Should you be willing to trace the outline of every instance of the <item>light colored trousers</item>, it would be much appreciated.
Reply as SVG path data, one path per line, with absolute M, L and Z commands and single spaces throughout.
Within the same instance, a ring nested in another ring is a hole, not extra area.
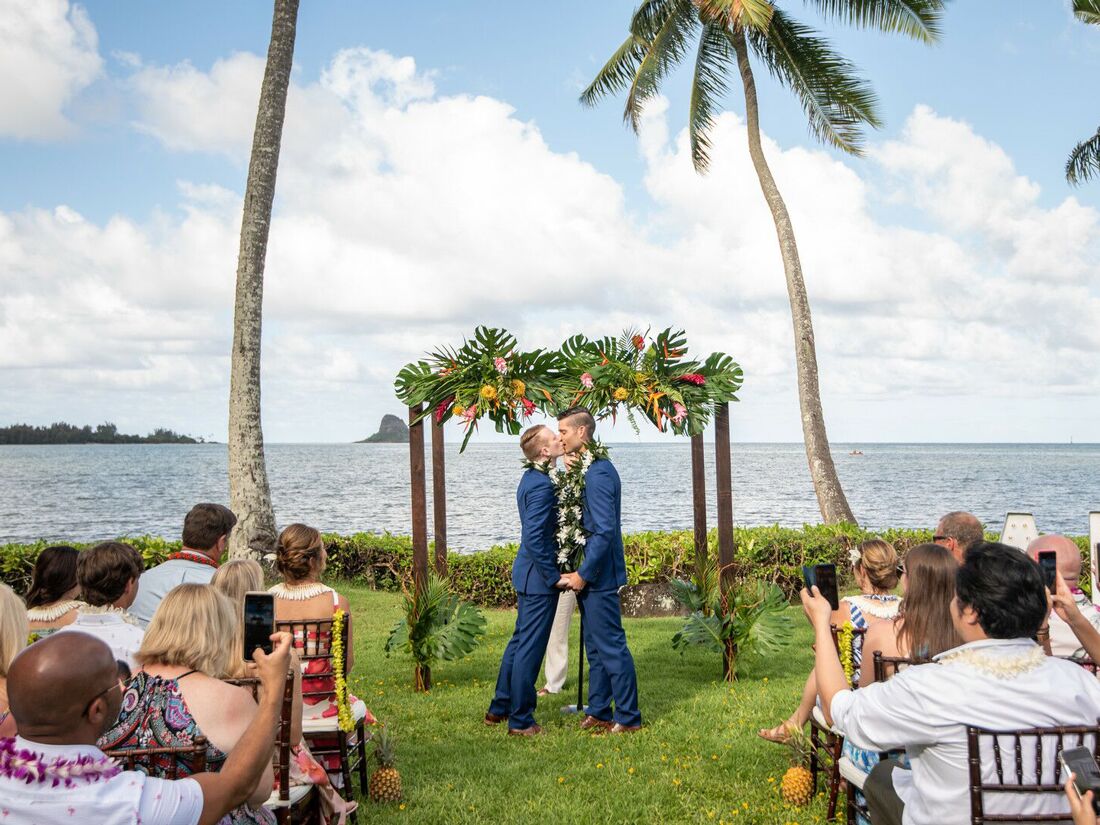
M 566 679 L 568 667 L 568 639 L 571 620 L 577 605 L 576 595 L 573 591 L 567 590 L 560 595 L 546 652 L 545 661 L 546 690 L 551 693 L 560 693 Z

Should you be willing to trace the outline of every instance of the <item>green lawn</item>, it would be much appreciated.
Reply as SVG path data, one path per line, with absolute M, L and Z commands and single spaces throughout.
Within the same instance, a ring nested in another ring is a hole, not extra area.
M 798 634 L 784 658 L 742 666 L 742 680 L 732 685 L 721 682 L 719 656 L 698 650 L 682 656 L 671 649 L 670 639 L 680 623 L 675 619 L 626 620 L 624 624 L 638 671 L 641 708 L 646 725 L 641 732 L 623 736 L 589 736 L 576 729 L 578 717 L 561 715 L 559 708 L 576 688 L 575 677 L 567 683 L 563 694 L 542 700 L 537 717 L 548 734 L 533 740 L 506 736 L 504 727 L 488 728 L 481 723 L 494 687 L 499 658 L 514 626 L 515 611 L 486 611 L 489 632 L 478 650 L 464 661 L 440 664 L 433 672 L 433 692 L 419 695 L 411 690 L 412 664 L 405 656 L 385 657 L 381 645 L 400 613 L 400 597 L 344 585 L 355 620 L 355 671 L 349 684 L 379 719 L 393 724 L 399 739 L 397 754 L 406 797 L 403 807 L 365 802 L 360 821 L 540 823 L 724 822 L 769 825 L 824 822 L 825 805 L 821 793 L 809 808 L 791 809 L 778 798 L 778 783 L 787 765 L 787 749 L 758 740 L 756 730 L 778 723 L 795 706 L 811 662 L 809 629 L 799 610 L 791 608 Z M 575 667 L 577 622 L 574 618 L 570 664 Z

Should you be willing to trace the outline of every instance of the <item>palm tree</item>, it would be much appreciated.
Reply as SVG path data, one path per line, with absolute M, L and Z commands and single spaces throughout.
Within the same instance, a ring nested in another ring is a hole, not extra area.
M 262 310 L 265 263 L 290 74 L 292 66 L 299 0 L 275 0 L 272 31 L 260 97 L 245 191 L 236 284 L 229 407 L 228 464 L 231 508 L 239 518 L 230 540 L 230 556 L 258 556 L 274 547 L 276 537 L 275 522 L 266 470 L 260 408 L 260 366 Z
M 854 67 L 811 28 L 795 20 L 773 0 L 644 0 L 632 17 L 628 36 L 580 97 L 587 106 L 624 89 L 627 93 L 624 117 L 637 132 L 644 103 L 659 92 L 660 85 L 672 69 L 694 52 L 694 69 L 688 116 L 693 165 L 700 174 L 708 169 L 711 127 L 736 69 L 744 90 L 749 153 L 777 231 L 793 322 L 800 407 L 807 458 L 822 517 L 827 523 L 855 521 L 841 486 L 830 453 L 821 406 L 814 335 L 808 299 L 791 219 L 763 152 L 760 133 L 758 100 L 750 53 L 766 67 L 773 77 L 797 96 L 805 111 L 811 132 L 817 139 L 854 155 L 861 155 L 861 126 L 880 126 L 876 99 L 868 84 L 857 77 Z M 899 33 L 927 43 L 936 42 L 944 0 L 808 0 L 826 17 L 858 26 Z
M 1100 127 L 1095 134 L 1078 144 L 1072 151 L 1066 164 L 1065 173 L 1067 181 L 1073 185 L 1077 185 L 1100 174 Z M 1073 11 L 1077 18 L 1087 24 L 1100 25 L 1100 0 L 1073 0 Z

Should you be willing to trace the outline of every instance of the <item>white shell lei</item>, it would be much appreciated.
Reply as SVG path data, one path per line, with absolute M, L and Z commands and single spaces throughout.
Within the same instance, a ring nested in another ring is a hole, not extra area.
M 845 597 L 845 600 L 857 606 L 863 614 L 879 618 L 890 619 L 898 615 L 901 599 L 895 596 L 884 598 L 872 598 L 860 595 Z
M 75 609 L 83 607 L 84 603 L 78 600 L 66 600 L 49 605 L 30 608 L 26 611 L 28 620 L 34 622 L 51 622 L 60 618 Z
M 296 601 L 305 601 L 325 593 L 333 592 L 332 588 L 318 582 L 299 585 L 288 585 L 284 583 L 279 583 L 271 587 L 268 592 L 272 593 L 277 598 Z
M 1001 656 L 991 655 L 981 649 L 968 649 L 942 655 L 936 661 L 940 664 L 964 664 L 975 669 L 984 674 L 997 679 L 1010 679 L 1036 669 L 1044 662 L 1046 656 L 1042 648 L 1035 646 L 1024 653 L 1011 656 Z
M 140 626 L 139 622 L 124 609 L 116 607 L 112 605 L 94 606 L 85 604 L 81 604 L 79 611 L 81 615 L 102 615 L 115 614 L 119 615 L 124 622 L 131 625 Z

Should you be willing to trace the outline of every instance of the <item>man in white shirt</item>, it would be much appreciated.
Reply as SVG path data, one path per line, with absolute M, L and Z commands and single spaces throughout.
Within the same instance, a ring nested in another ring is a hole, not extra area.
M 84 605 L 79 608 L 77 617 L 73 623 L 61 629 L 58 633 L 79 631 L 95 636 L 108 645 L 117 660 L 125 662 L 133 671 L 138 667 L 135 658 L 145 632 L 127 612 L 136 595 L 143 564 L 141 555 L 135 548 L 120 542 L 104 542 L 80 553 L 77 563 L 77 579 Z
M 89 822 L 98 825 L 213 825 L 231 810 L 244 803 L 271 761 L 289 660 L 290 634 L 274 634 L 275 647 L 270 657 L 257 650 L 254 657 L 263 689 L 257 714 L 218 773 L 203 773 L 176 781 L 151 778 L 138 771 L 123 771 L 95 745 L 98 739 L 117 719 L 123 697 L 113 656 L 104 643 L 83 633 L 57 633 L 23 650 L 9 668 L 7 687 L 11 710 L 20 733 L 16 738 L 0 740 L 0 798 L 5 822 L 53 825 Z
M 966 726 L 997 730 L 1089 724 L 1094 726 L 1100 713 L 1100 681 L 1074 663 L 1047 656 L 1032 639 L 1048 615 L 1048 599 L 1038 566 L 1016 548 L 984 542 L 968 550 L 956 576 L 956 595 L 950 607 L 954 625 L 964 644 L 937 656 L 932 664 L 909 667 L 887 681 L 851 691 L 830 635 L 831 606 L 818 592 L 802 591 L 802 602 L 815 630 L 815 661 L 819 692 L 825 714 L 853 745 L 873 752 L 905 748 L 912 768 L 905 771 L 894 761 L 881 762 L 870 775 L 864 789 L 875 825 L 966 825 L 970 820 Z M 987 797 L 986 813 L 1046 814 L 1067 812 L 1064 795 L 1020 793 Z M 992 776 L 992 763 L 982 767 Z
M 183 583 L 209 584 L 224 553 L 228 537 L 237 520 L 234 514 L 225 506 L 213 503 L 199 503 L 190 510 L 184 520 L 181 550 L 171 554 L 165 562 L 145 572 L 141 577 L 137 595 L 130 612 L 143 628 L 147 627 L 161 601 L 170 590 Z
M 1057 534 L 1047 534 L 1031 541 L 1027 549 L 1028 556 L 1037 561 L 1039 552 L 1052 551 L 1057 554 L 1057 570 L 1072 595 L 1080 613 L 1092 626 L 1100 630 L 1100 611 L 1078 586 L 1082 563 L 1081 550 L 1072 540 Z M 1051 613 L 1049 627 L 1051 651 L 1054 656 L 1078 659 L 1085 656 L 1084 648 L 1068 624 L 1055 613 Z

